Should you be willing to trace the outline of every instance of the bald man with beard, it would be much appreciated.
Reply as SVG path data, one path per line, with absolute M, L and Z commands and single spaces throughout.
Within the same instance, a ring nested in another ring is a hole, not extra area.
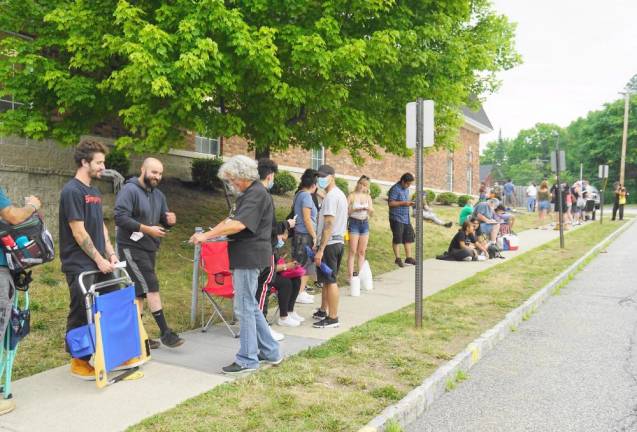
M 119 258 L 126 261 L 131 276 L 135 284 L 137 300 L 141 312 L 143 305 L 143 299 L 146 298 L 151 312 L 159 328 L 161 343 L 172 348 L 182 345 L 184 340 L 168 327 L 163 311 L 159 291 L 159 284 L 155 270 L 156 254 L 159 248 L 161 240 L 165 235 L 165 229 L 176 224 L 176 215 L 169 211 L 165 196 L 157 187 L 162 180 L 163 164 L 155 158 L 146 158 L 142 164 L 140 176 L 128 180 L 117 196 L 115 207 L 115 222 L 118 228 L 117 241 Z M 159 341 L 151 339 L 150 344 L 153 349 L 160 347 Z

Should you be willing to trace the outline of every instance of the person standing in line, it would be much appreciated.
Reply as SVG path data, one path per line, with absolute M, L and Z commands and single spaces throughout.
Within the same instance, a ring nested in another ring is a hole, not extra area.
M 504 206 L 509 208 L 513 208 L 517 205 L 515 197 L 515 187 L 510 177 L 503 187 L 504 195 Z
M 161 343 L 172 348 L 182 345 L 184 341 L 179 335 L 169 328 L 165 318 L 159 291 L 159 282 L 155 271 L 156 257 L 162 239 L 166 234 L 165 229 L 176 225 L 176 215 L 168 209 L 165 195 L 157 188 L 163 177 L 163 164 L 155 158 L 147 158 L 142 163 L 140 176 L 129 179 L 118 194 L 115 203 L 115 222 L 118 228 L 116 241 L 118 246 L 119 259 L 127 262 L 131 277 L 135 285 L 136 299 L 140 312 L 143 311 L 144 298 L 159 329 Z M 154 349 L 159 348 L 160 344 L 158 340 L 149 339 L 150 347 Z
M 487 187 L 485 182 L 481 182 L 479 189 L 479 202 L 481 202 L 486 201 L 486 200 L 488 196 L 488 187 Z
M 112 273 L 119 260 L 110 241 L 107 228 L 103 219 L 102 197 L 99 190 L 91 182 L 100 178 L 105 168 L 105 157 L 107 150 L 103 144 L 94 140 L 84 140 L 75 148 L 74 157 L 77 168 L 76 175 L 62 188 L 59 206 L 59 245 L 61 264 L 69 287 L 70 297 L 70 308 L 67 320 L 67 331 L 86 325 L 87 321 L 84 297 L 79 282 L 79 276 L 82 272 L 98 270 L 102 273 L 92 275 L 84 279 L 85 286 L 112 279 Z M 73 376 L 85 380 L 95 380 L 94 369 L 89 362 L 91 355 L 83 357 L 71 359 L 70 371 Z M 139 358 L 132 358 L 116 369 L 132 368 L 144 362 Z M 67 352 L 71 352 L 66 344 Z
M 374 211 L 373 206 L 373 202 L 369 192 L 370 182 L 369 177 L 363 175 L 358 180 L 354 191 L 348 197 L 348 211 L 349 215 L 348 224 L 349 235 L 348 270 L 348 280 L 351 280 L 354 274 L 355 261 L 358 257 L 358 272 L 365 261 L 366 251 L 369 238 L 369 220 Z
M 543 180 L 539 187 L 537 192 L 538 208 L 538 215 L 540 223 L 544 223 L 546 216 L 550 209 L 550 204 L 551 194 L 546 180 Z
M 526 190 L 527 200 L 527 211 L 530 212 L 535 212 L 537 194 L 537 190 L 536 186 L 534 182 L 531 182 L 527 188 Z
M 0 346 L 4 343 L 5 332 L 8 328 L 11 316 L 15 287 L 13 277 L 9 270 L 4 252 L 0 251 Z M 41 203 L 37 197 L 33 196 L 25 197 L 25 207 L 15 207 L 0 186 L 0 220 L 11 225 L 19 224 L 23 222 L 40 209 Z M 9 413 L 15 409 L 15 398 L 4 399 L 0 394 L 0 416 Z
M 229 236 L 228 249 L 230 268 L 233 274 L 234 298 L 234 310 L 240 324 L 240 347 L 233 363 L 222 368 L 223 373 L 236 375 L 254 371 L 263 363 L 278 365 L 283 359 L 279 350 L 279 344 L 272 336 L 267 322 L 257 304 L 256 295 L 260 271 L 271 265 L 272 249 L 271 238 L 274 207 L 272 198 L 268 191 L 260 181 L 256 161 L 242 155 L 237 155 L 226 161 L 219 169 L 218 177 L 228 184 L 229 189 L 237 196 L 235 212 L 207 232 L 193 234 L 189 241 L 195 245 L 216 237 Z
M 399 248 L 402 243 L 404 247 L 406 257 L 404 263 L 406 264 L 415 265 L 416 261 L 412 256 L 412 247 L 415 241 L 415 233 L 410 221 L 410 208 L 416 204 L 409 197 L 409 189 L 414 181 L 414 176 L 410 173 L 404 173 L 398 182 L 391 187 L 388 192 L 389 218 L 389 222 L 392 233 L 392 246 L 395 257 L 395 264 L 400 267 L 404 267 L 402 259 L 401 261 Z
M 344 251 L 344 238 L 347 228 L 348 206 L 346 195 L 335 185 L 335 169 L 328 165 L 322 165 L 318 170 L 319 175 L 318 186 L 326 191 L 326 194 L 319 212 L 317 232 L 319 236 L 317 247 L 314 257 L 319 282 L 323 283 L 321 307 L 314 313 L 313 318 L 319 320 L 312 325 L 316 328 L 330 328 L 339 326 L 338 310 L 339 300 L 339 289 L 337 283 L 337 278 Z
M 629 195 L 625 188 L 622 184 L 618 184 L 615 190 L 615 195 L 613 207 L 612 218 L 613 221 L 616 220 L 617 212 L 619 212 L 619 221 L 623 220 L 624 212 L 624 208 L 627 201 L 627 196 Z

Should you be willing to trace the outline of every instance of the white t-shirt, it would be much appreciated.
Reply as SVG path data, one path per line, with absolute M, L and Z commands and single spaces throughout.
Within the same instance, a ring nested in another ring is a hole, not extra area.
M 348 204 L 346 196 L 338 187 L 334 186 L 326 195 L 323 201 L 318 217 L 318 223 L 317 234 L 320 245 L 324 227 L 325 216 L 334 216 L 334 221 L 331 237 L 327 244 L 344 243 L 344 236 L 347 229 L 348 209 Z
M 531 185 L 532 186 L 528 186 L 526 191 L 527 195 L 527 196 L 535 198 L 537 195 L 537 189 L 536 187 Z

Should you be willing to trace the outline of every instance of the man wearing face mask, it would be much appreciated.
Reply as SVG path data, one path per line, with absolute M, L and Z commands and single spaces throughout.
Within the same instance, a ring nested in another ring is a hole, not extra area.
M 115 207 L 115 222 L 118 228 L 117 239 L 119 258 L 127 262 L 135 287 L 137 300 L 140 311 L 143 311 L 143 301 L 146 297 L 151 312 L 160 330 L 161 343 L 172 348 L 182 345 L 185 341 L 167 326 L 159 293 L 159 284 L 155 270 L 156 254 L 159 248 L 161 240 L 165 235 L 165 228 L 173 226 L 176 222 L 175 213 L 169 211 L 165 196 L 157 187 L 161 181 L 163 174 L 163 164 L 155 158 L 146 158 L 142 164 L 140 176 L 129 179 L 117 196 Z M 150 339 L 150 346 L 154 349 L 159 348 L 160 341 Z

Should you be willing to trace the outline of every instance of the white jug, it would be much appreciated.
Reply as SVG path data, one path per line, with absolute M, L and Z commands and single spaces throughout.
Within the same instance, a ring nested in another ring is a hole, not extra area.
M 350 295 L 354 297 L 356 297 L 360 296 L 361 280 L 359 276 L 355 275 L 351 278 L 350 283 Z

